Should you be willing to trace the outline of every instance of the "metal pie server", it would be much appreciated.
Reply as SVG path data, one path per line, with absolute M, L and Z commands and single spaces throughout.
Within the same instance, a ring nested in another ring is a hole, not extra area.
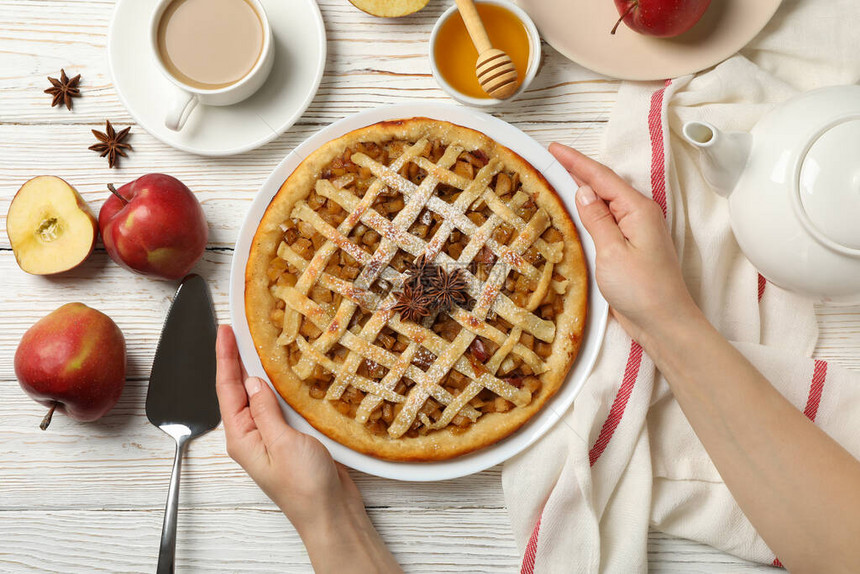
M 182 280 L 169 311 L 157 348 L 150 377 L 145 411 L 150 422 L 176 440 L 176 452 L 165 511 L 157 570 L 157 574 L 170 574 L 174 572 L 177 513 L 181 463 L 188 441 L 215 428 L 221 422 L 215 387 L 216 365 L 215 347 L 217 330 L 216 321 L 207 284 L 199 275 L 190 274 Z

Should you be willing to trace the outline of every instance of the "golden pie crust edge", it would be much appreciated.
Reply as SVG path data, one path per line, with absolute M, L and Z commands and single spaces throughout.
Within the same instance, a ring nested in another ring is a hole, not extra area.
M 245 309 L 250 332 L 263 367 L 274 386 L 287 403 L 315 428 L 332 439 L 356 451 L 382 459 L 417 462 L 445 460 L 489 446 L 507 437 L 534 416 L 561 387 L 578 353 L 586 320 L 588 278 L 586 262 L 574 223 L 558 194 L 539 171 L 517 154 L 476 130 L 439 120 L 418 117 L 407 119 L 381 122 L 352 131 L 323 145 L 305 159 L 286 180 L 268 206 L 252 241 L 245 277 Z M 310 398 L 307 385 L 294 374 L 288 363 L 288 356 L 276 342 L 281 332 L 268 319 L 277 302 L 269 290 L 269 282 L 266 271 L 284 235 L 279 225 L 288 218 L 296 202 L 308 196 L 323 169 L 348 148 L 360 142 L 380 143 L 393 140 L 417 141 L 425 137 L 448 145 L 459 144 L 466 150 L 481 149 L 491 158 L 498 157 L 507 169 L 519 172 L 523 190 L 550 214 L 552 223 L 563 235 L 565 257 L 554 269 L 569 281 L 562 313 L 556 317 L 556 333 L 550 356 L 546 359 L 547 371 L 540 376 L 542 385 L 538 395 L 525 407 L 515 406 L 507 412 L 484 414 L 463 432 L 455 433 L 448 428 L 431 431 L 424 436 L 392 438 L 374 435 L 362 424 L 336 410 L 328 400 Z

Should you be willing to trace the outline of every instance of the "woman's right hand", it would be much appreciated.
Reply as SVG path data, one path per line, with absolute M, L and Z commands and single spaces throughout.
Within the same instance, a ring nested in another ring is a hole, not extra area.
M 634 189 L 609 168 L 564 145 L 553 143 L 548 149 L 580 185 L 576 198 L 576 206 L 584 226 L 593 239 L 596 247 L 596 278 L 601 291 L 611 306 L 613 314 L 632 338 L 638 341 L 667 322 L 700 314 L 684 282 L 676 253 L 660 206 Z
M 597 252 L 596 269 L 598 285 L 623 327 L 644 348 L 668 384 L 679 405 L 744 514 L 783 564 L 792 572 L 860 572 L 860 548 L 855 542 L 860 536 L 860 463 L 775 389 L 736 348 L 711 326 L 695 305 L 685 285 L 675 251 L 659 205 L 634 190 L 612 170 L 563 145 L 553 144 L 549 149 L 581 186 L 577 194 L 577 208 L 584 226 L 594 240 Z M 813 460 L 816 464 L 797 464 Z

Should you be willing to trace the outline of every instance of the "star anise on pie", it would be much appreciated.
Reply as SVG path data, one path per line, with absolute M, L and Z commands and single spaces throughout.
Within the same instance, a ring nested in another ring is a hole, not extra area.
M 443 311 L 448 311 L 454 304 L 462 306 L 468 301 L 467 284 L 463 268 L 458 268 L 449 273 L 440 265 L 429 279 L 429 284 L 425 292 L 427 297 L 431 300 L 434 308 Z
M 406 261 L 406 267 L 407 278 L 404 283 L 414 288 L 419 285 L 424 288 L 428 288 L 431 278 L 435 272 L 435 265 L 423 254 L 413 262 Z
M 113 168 L 118 162 L 118 156 L 127 157 L 126 150 L 133 151 L 132 145 L 123 142 L 130 132 L 130 126 L 118 132 L 115 131 L 109 120 L 106 120 L 106 129 L 104 133 L 93 129 L 92 133 L 100 142 L 89 146 L 89 149 L 100 153 L 100 157 L 108 157 L 109 168 Z
M 77 86 L 82 76 L 79 74 L 69 80 L 63 68 L 59 79 L 48 76 L 48 80 L 52 83 L 52 87 L 43 91 L 52 95 L 53 99 L 51 107 L 63 104 L 71 111 L 72 105 L 72 97 L 80 97 L 80 91 Z
M 423 294 L 423 288 L 419 285 L 415 287 L 405 283 L 403 290 L 398 296 L 398 300 L 392 308 L 393 311 L 400 314 L 402 320 L 416 322 L 429 315 L 431 311 L 428 298 Z

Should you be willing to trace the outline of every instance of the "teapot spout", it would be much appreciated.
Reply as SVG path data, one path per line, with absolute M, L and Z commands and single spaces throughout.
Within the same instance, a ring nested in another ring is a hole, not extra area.
M 752 142 L 752 136 L 744 132 L 722 132 L 708 122 L 691 121 L 684 124 L 682 132 L 686 141 L 698 149 L 703 159 L 701 167 L 705 180 L 719 194 L 726 197 L 732 192 L 747 162 Z

